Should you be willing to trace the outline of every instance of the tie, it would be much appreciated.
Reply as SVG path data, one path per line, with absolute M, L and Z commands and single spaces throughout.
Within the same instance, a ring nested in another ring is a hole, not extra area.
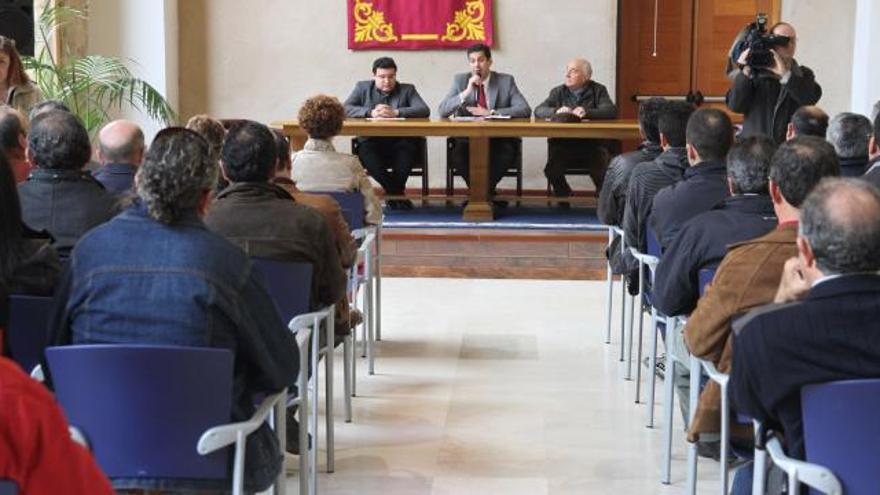
M 488 109 L 485 88 L 485 84 L 479 85 L 478 98 L 478 106 L 483 108 Z

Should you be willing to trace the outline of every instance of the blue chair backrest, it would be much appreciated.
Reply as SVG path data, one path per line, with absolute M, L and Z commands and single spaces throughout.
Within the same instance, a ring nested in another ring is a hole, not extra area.
M 315 193 L 329 195 L 338 202 L 345 218 L 352 230 L 364 227 L 366 213 L 363 195 L 359 192 L 319 191 L 314 191 Z
M 647 251 L 645 254 L 651 255 L 660 258 L 662 253 L 661 247 L 656 234 L 649 225 L 646 229 L 646 233 Z
M 699 293 L 701 297 L 704 293 L 706 288 L 711 282 L 714 277 L 717 268 L 704 268 L 699 270 Z
M 310 263 L 277 261 L 263 258 L 252 258 L 253 266 L 262 276 L 266 286 L 276 305 L 283 321 L 288 322 L 295 316 L 309 312 L 310 306 L 311 283 L 313 268 Z
M 6 480 L 0 480 L 0 495 L 18 495 L 19 491 L 18 486 L 14 481 Z
M 805 386 L 801 391 L 803 426 L 807 461 L 826 466 L 840 479 L 846 495 L 876 494 L 880 485 L 880 418 L 877 413 L 880 408 L 880 379 L 864 379 L 839 381 Z
M 10 356 L 28 375 L 40 361 L 48 339 L 48 325 L 53 302 L 51 297 L 32 296 L 16 294 L 11 294 L 9 298 L 9 319 L 6 337 Z
M 200 435 L 209 428 L 231 422 L 233 355 L 229 349 L 130 345 L 77 345 L 46 348 L 46 355 L 57 398 L 71 425 L 80 429 L 86 438 L 101 469 L 111 478 L 159 478 L 228 479 L 228 448 L 206 456 L 199 455 L 196 448 Z

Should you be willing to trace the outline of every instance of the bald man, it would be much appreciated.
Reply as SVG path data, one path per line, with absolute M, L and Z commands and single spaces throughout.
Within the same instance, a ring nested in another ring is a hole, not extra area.
M 750 50 L 745 50 L 737 61 L 741 69 L 734 72 L 733 83 L 726 96 L 726 104 L 732 111 L 744 114 L 742 137 L 757 135 L 765 135 L 772 138 L 778 144 L 786 139 L 788 124 L 797 109 L 806 105 L 815 105 L 822 96 L 822 89 L 816 81 L 813 71 L 806 67 L 798 64 L 794 58 L 797 46 L 797 34 L 793 26 L 787 23 L 781 22 L 773 26 L 770 31 L 774 35 L 787 37 L 789 41 L 784 45 L 773 48 L 774 65 L 766 69 L 756 70 L 746 64 Z
M 817 106 L 809 105 L 798 108 L 793 115 L 787 127 L 786 140 L 790 140 L 798 136 L 810 135 L 825 139 L 826 137 L 830 119 L 827 113 Z
M 558 115 L 566 114 L 568 118 L 579 119 L 613 119 L 617 117 L 617 108 L 611 99 L 605 86 L 592 80 L 592 66 L 585 58 L 575 58 L 566 65 L 563 84 L 553 88 L 546 99 L 535 109 L 535 118 L 540 119 L 551 119 Z M 610 155 L 601 140 L 550 138 L 548 142 L 548 160 L 544 172 L 552 187 L 554 195 L 560 197 L 571 196 L 572 190 L 565 178 L 565 174 L 570 167 L 587 167 L 597 190 L 601 189 Z M 568 203 L 560 203 L 564 208 Z
M 126 120 L 116 120 L 104 126 L 99 133 L 98 142 L 97 159 L 101 166 L 94 174 L 95 178 L 111 193 L 118 196 L 124 195 L 132 191 L 135 173 L 143 160 L 145 148 L 144 143 L 144 134 L 136 123 Z

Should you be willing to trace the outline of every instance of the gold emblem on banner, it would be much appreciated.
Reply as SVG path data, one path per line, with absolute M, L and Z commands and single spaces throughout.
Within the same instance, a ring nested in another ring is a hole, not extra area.
M 454 22 L 447 24 L 446 34 L 441 39 L 443 41 L 480 40 L 485 40 L 485 29 L 483 20 L 485 16 L 485 6 L 483 0 L 468 0 L 465 5 L 465 9 L 455 12 Z
M 380 11 L 374 11 L 372 3 L 366 2 L 359 0 L 354 0 L 353 15 L 355 23 L 355 43 L 361 43 L 369 41 L 388 42 L 398 41 L 398 36 L 394 35 L 393 23 L 386 23 L 384 13 Z

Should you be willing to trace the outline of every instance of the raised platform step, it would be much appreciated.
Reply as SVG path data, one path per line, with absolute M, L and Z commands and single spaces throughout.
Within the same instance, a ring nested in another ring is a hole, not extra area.
M 384 229 L 382 237 L 382 275 L 393 277 L 505 278 L 520 279 L 600 280 L 605 278 L 607 234 L 600 231 L 509 230 L 491 229 L 438 229 L 420 228 L 412 229 Z

